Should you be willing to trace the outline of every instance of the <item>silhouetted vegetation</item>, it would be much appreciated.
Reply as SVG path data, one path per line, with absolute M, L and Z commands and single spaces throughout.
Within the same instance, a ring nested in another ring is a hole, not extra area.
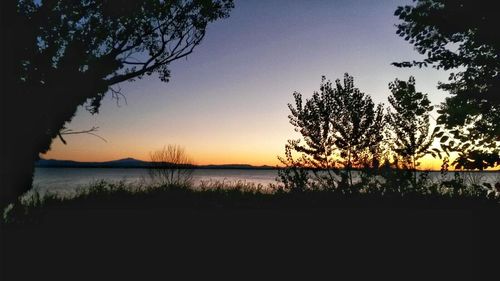
M 415 86 L 415 79 L 411 76 L 408 81 L 401 81 L 397 79 L 389 84 L 391 95 L 387 98 L 392 107 L 388 109 L 386 118 L 389 129 L 390 138 L 388 139 L 390 148 L 395 154 L 398 160 L 397 168 L 409 169 L 414 171 L 414 181 L 416 181 L 416 169 L 420 164 L 418 161 L 427 154 L 431 154 L 436 157 L 441 154 L 439 149 L 430 150 L 436 134 L 436 129 L 431 134 L 430 127 L 430 114 L 433 109 L 427 95 L 416 91 Z
M 449 249 L 462 251 L 466 242 L 481 250 L 491 246 L 476 242 L 485 235 L 498 236 L 492 231 L 500 206 L 500 177 L 493 183 L 484 183 L 480 173 L 455 173 L 449 178 L 449 167 L 473 171 L 500 166 L 500 64 L 498 31 L 490 27 L 500 26 L 496 8 L 480 6 L 474 1 L 417 0 L 414 6 L 399 7 L 395 13 L 402 21 L 397 32 L 428 58 L 421 61 L 394 63 L 397 67 L 428 66 L 447 70 L 460 69 L 450 75 L 450 81 L 439 86 L 451 94 L 439 108 L 436 128 L 432 129 L 430 118 L 433 108 L 427 95 L 417 92 L 413 76 L 407 81 L 396 80 L 389 84 L 388 109 L 355 87 L 353 77 L 348 74 L 332 83 L 323 76 L 319 91 L 304 100 L 300 93 L 294 92 L 294 104 L 289 104 L 291 123 L 302 138 L 287 142 L 276 184 L 264 185 L 245 182 L 208 181 L 194 187 L 192 177 L 192 162 L 180 146 L 169 146 L 151 153 L 148 166 L 151 182 L 138 184 L 98 181 L 68 197 L 55 193 L 40 194 L 35 190 L 19 198 L 31 185 L 35 160 L 58 138 L 63 142 L 68 134 L 93 133 L 97 128 L 77 132 L 67 128 L 79 105 L 96 115 L 106 92 L 118 101 L 123 96 L 117 84 L 157 73 L 164 83 L 170 78 L 169 64 L 190 54 L 204 37 L 208 23 L 227 17 L 233 6 L 233 0 L 103 1 L 28 1 L 1 1 L 2 39 L 2 73 L 8 92 L 2 94 L 7 121 L 2 123 L 1 132 L 8 132 L 2 144 L 2 192 L 0 209 L 12 202 L 2 213 L 2 266 L 8 263 L 8 278 L 49 280 L 60 271 L 65 278 L 87 273 L 89 261 L 117 267 L 110 279 L 127 274 L 123 259 L 139 258 L 148 270 L 140 270 L 141 275 L 151 270 L 150 252 L 166 241 L 157 261 L 164 275 L 176 269 L 173 264 L 189 265 L 189 269 L 182 269 L 182 276 L 199 269 L 193 260 L 226 270 L 232 267 L 213 258 L 214 253 L 227 250 L 226 261 L 249 265 L 236 258 L 256 250 L 260 263 L 279 269 L 278 280 L 293 271 L 275 265 L 283 262 L 290 269 L 290 258 L 301 268 L 312 258 L 319 256 L 316 252 L 297 255 L 299 244 L 307 244 L 304 248 L 318 250 L 329 246 L 326 256 L 337 255 L 358 267 L 352 258 L 338 253 L 338 244 L 349 244 L 347 253 L 376 252 L 369 262 L 376 262 L 384 248 L 369 252 L 367 247 L 397 241 L 411 256 L 419 248 L 441 247 L 451 240 Z M 417 170 L 425 155 L 442 158 L 441 179 L 432 179 L 427 172 Z M 415 218 L 414 210 L 447 209 L 445 220 L 432 213 Z M 449 267 L 442 266 L 448 259 L 436 259 L 434 251 L 425 261 L 447 268 L 444 279 L 451 279 Z M 454 268 L 469 268 L 462 258 L 451 253 Z M 416 274 L 426 267 L 421 260 L 410 262 L 399 254 L 393 256 L 407 264 L 419 264 Z M 84 270 L 70 267 L 76 259 L 85 266 Z M 396 216 L 390 220 L 382 210 L 387 208 Z M 64 266 L 47 258 L 52 253 Z M 333 263 L 328 257 L 324 267 L 330 270 Z M 432 146 L 436 138 L 441 143 L 440 149 Z M 335 230 L 324 233 L 325 226 L 334 226 Z M 385 260 L 380 268 L 395 265 Z M 254 240 L 264 244 L 252 249 Z M 468 219 L 470 226 L 463 227 L 463 218 Z M 464 228 L 476 236 L 464 235 Z M 452 152 L 459 154 L 450 162 Z M 294 213 L 297 208 L 309 212 Z M 237 255 L 226 248 L 236 248 Z M 117 248 L 106 251 L 111 244 Z
M 384 124 L 382 105 L 375 106 L 370 96 L 364 94 L 354 87 L 353 78 L 346 73 L 344 77 L 343 86 L 339 79 L 335 81 L 335 86 L 323 76 L 319 92 L 314 92 L 312 97 L 303 103 L 301 93 L 294 93 L 295 105 L 289 104 L 288 106 L 291 112 L 289 118 L 296 131 L 301 133 L 305 144 L 302 144 L 300 140 L 290 140 L 286 147 L 286 159 L 280 158 L 282 164 L 293 167 L 289 175 L 304 183 L 307 182 L 306 177 L 299 172 L 292 170 L 296 168 L 312 168 L 315 188 L 340 188 L 353 186 L 352 171 L 353 167 L 378 168 L 380 161 L 380 147 L 383 136 L 382 132 Z M 281 180 L 291 186 L 297 184 L 291 184 L 292 179 L 282 172 Z M 301 154 L 299 160 L 293 160 L 292 150 Z M 342 179 L 338 184 L 336 179 L 339 175 Z
M 440 139 L 444 153 L 457 152 L 458 156 L 451 164 L 457 169 L 482 169 L 500 165 L 500 55 L 500 38 L 496 27 L 500 25 L 494 2 L 480 2 L 469 0 L 452 1 L 438 0 L 419 0 L 413 5 L 398 7 L 394 14 L 402 21 L 398 26 L 397 33 L 412 44 L 419 53 L 427 57 L 421 61 L 394 63 L 398 67 L 431 66 L 438 69 L 453 70 L 447 83 L 441 83 L 438 87 L 452 94 L 440 105 L 437 123 L 443 127 L 445 135 Z
M 327 189 L 317 189 L 300 186 L 300 193 L 297 189 L 289 190 L 282 184 L 264 185 L 241 181 L 235 182 L 209 181 L 202 182 L 200 186 L 194 186 L 187 184 L 128 184 L 124 182 L 114 182 L 98 181 L 85 188 L 81 188 L 73 196 L 65 196 L 55 193 L 42 194 L 35 192 L 25 196 L 18 203 L 7 209 L 3 215 L 3 223 L 42 223 L 44 215 L 55 211 L 64 212 L 70 209 L 76 210 L 130 208 L 134 209 L 169 208 L 270 208 L 294 208 L 327 207 L 331 208 L 346 207 L 393 207 L 416 208 L 499 208 L 498 200 L 500 193 L 500 184 L 495 185 L 496 194 L 492 194 L 485 188 L 465 180 L 457 173 L 450 179 L 432 182 L 426 173 L 420 174 L 418 184 L 411 189 L 405 188 L 398 189 L 394 179 L 401 176 L 398 171 L 390 176 L 385 175 L 386 181 L 380 181 L 378 185 L 364 185 L 360 181 L 349 190 Z
M 192 184 L 193 162 L 186 153 L 183 147 L 176 145 L 168 145 L 168 146 L 156 151 L 150 153 L 151 167 L 148 169 L 150 177 L 153 183 L 163 185 L 173 185 L 188 186 Z
M 11 202 L 31 187 L 34 165 L 40 153 L 47 152 L 53 140 L 58 137 L 64 141 L 65 125 L 73 118 L 78 106 L 84 106 L 93 114 L 98 113 L 101 102 L 106 93 L 110 92 L 118 100 L 122 95 L 118 86 L 120 82 L 129 81 L 157 73 L 162 81 L 168 81 L 170 76 L 169 64 L 190 54 L 205 36 L 207 24 L 228 16 L 233 6 L 232 0 L 193 1 L 103 1 L 99 0 L 83 1 L 30 1 L 1 1 L 2 39 L 2 71 L 4 87 L 2 113 L 9 118 L 2 124 L 1 131 L 6 133 L 3 139 L 2 168 L 2 207 Z
M 227 274 L 230 280 L 242 272 L 259 272 L 258 276 L 269 276 L 269 270 L 274 269 L 275 278 L 294 275 L 297 271 L 285 270 L 293 265 L 305 270 L 304 275 L 318 274 L 318 264 L 323 265 L 330 273 L 332 259 L 327 255 L 334 253 L 342 261 L 350 252 L 354 260 L 360 252 L 367 255 L 376 250 L 368 263 L 378 268 L 385 266 L 389 272 L 413 270 L 417 264 L 419 274 L 423 254 L 427 263 L 439 264 L 443 278 L 457 275 L 460 269 L 449 270 L 458 264 L 477 275 L 479 259 L 491 260 L 489 243 L 477 243 L 487 234 L 496 238 L 493 226 L 498 215 L 498 201 L 467 194 L 425 194 L 411 193 L 401 196 L 397 193 L 385 194 L 381 192 L 341 194 L 332 190 L 310 190 L 302 192 L 269 192 L 254 184 L 217 182 L 205 183 L 202 191 L 178 186 L 132 186 L 121 183 L 99 182 L 72 198 L 62 199 L 55 195 L 26 198 L 25 205 L 16 205 L 8 214 L 9 223 L 2 224 L 2 250 L 4 271 L 2 277 L 6 280 L 20 280 L 38 278 L 63 280 L 78 273 L 78 277 L 108 276 L 110 279 L 151 276 L 183 277 L 195 275 L 201 279 L 211 275 Z M 392 259 L 390 254 L 381 261 L 380 254 L 395 249 L 401 250 Z M 425 275 L 436 276 L 434 269 L 425 271 Z M 326 255 L 316 255 L 322 250 Z M 258 263 L 249 270 L 251 263 Z M 263 262 L 272 266 L 264 267 Z M 404 262 L 394 263 L 404 258 Z M 470 260 L 463 260 L 471 255 Z
M 301 192 L 312 190 L 331 190 L 345 195 L 354 194 L 381 194 L 399 197 L 418 195 L 423 197 L 447 194 L 450 195 L 497 196 L 496 190 L 500 188 L 500 182 L 493 185 L 481 182 L 475 175 L 470 178 L 471 184 L 465 186 L 459 177 L 454 180 L 442 179 L 440 183 L 430 182 L 428 173 L 422 172 L 417 176 L 417 168 L 420 164 L 419 160 L 428 154 L 443 159 L 442 173 L 447 174 L 449 166 L 449 157 L 443 157 L 444 151 L 432 146 L 437 136 L 442 142 L 449 138 L 438 126 L 431 130 L 430 115 L 433 109 L 427 95 L 416 91 L 414 78 L 410 77 L 408 81 L 396 80 L 388 84 L 391 94 L 387 97 L 391 106 L 385 113 L 382 105 L 375 106 L 370 97 L 353 86 L 353 78 L 345 74 L 343 86 L 338 79 L 334 85 L 323 76 L 319 92 L 314 92 L 312 96 L 304 102 L 300 93 L 294 92 L 295 105 L 289 104 L 290 122 L 301 135 L 303 139 L 289 140 L 285 147 L 285 158 L 277 157 L 286 166 L 278 172 L 278 179 L 284 191 Z M 353 181 L 353 168 L 357 172 L 356 182 Z

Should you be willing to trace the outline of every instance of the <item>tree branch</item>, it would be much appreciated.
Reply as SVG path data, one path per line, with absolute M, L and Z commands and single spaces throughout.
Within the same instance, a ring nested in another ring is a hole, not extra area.
M 94 133 L 94 132 L 98 131 L 99 127 L 97 127 L 93 126 L 93 127 L 87 130 L 78 131 L 74 131 L 71 129 L 63 128 L 58 134 L 58 136 L 63 143 L 66 144 L 67 144 L 66 140 L 61 136 L 63 135 L 67 135 L 84 134 L 88 134 L 97 137 L 105 142 L 107 142 L 108 141 L 104 138 Z

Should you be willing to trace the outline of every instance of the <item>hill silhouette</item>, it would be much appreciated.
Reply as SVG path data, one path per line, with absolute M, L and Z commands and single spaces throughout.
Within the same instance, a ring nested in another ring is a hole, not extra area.
M 135 159 L 135 158 L 128 157 L 126 158 L 101 162 L 84 162 L 69 160 L 45 159 L 41 159 L 37 161 L 35 165 L 36 167 L 67 168 L 145 168 L 152 167 L 152 162 Z M 259 166 L 255 166 L 247 164 L 222 164 L 220 165 L 211 164 L 207 165 L 192 165 L 193 168 L 200 169 L 276 169 L 276 167 L 265 165 Z

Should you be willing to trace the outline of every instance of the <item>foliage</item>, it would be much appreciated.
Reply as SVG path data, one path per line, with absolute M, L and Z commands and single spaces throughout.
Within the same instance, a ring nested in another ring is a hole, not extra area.
M 282 180 L 292 183 L 295 190 L 303 184 L 296 180 L 301 179 L 307 183 L 307 173 L 300 168 L 310 168 L 315 177 L 317 187 L 324 186 L 333 187 L 334 179 L 335 175 L 331 172 L 336 166 L 334 140 L 331 121 L 335 113 L 332 109 L 332 83 L 322 76 L 320 87 L 320 92 L 314 92 L 311 98 L 303 102 L 301 94 L 296 92 L 293 94 L 295 101 L 295 106 L 288 104 L 288 107 L 291 113 L 288 117 L 296 132 L 301 134 L 304 144 L 299 140 L 289 140 L 285 148 L 286 152 L 286 160 L 279 158 L 284 165 L 290 168 L 281 171 Z M 300 157 L 297 161 L 293 161 L 292 151 L 300 153 Z M 290 175 L 293 175 L 292 181 L 286 181 Z M 321 174 L 316 171 L 328 171 L 325 173 Z M 296 181 L 299 186 L 294 186 Z
M 448 133 L 438 125 L 431 131 L 430 114 L 434 108 L 427 95 L 416 91 L 414 78 L 410 77 L 408 81 L 396 80 L 388 84 L 392 94 L 387 98 L 391 106 L 384 115 L 383 105 L 375 106 L 370 97 L 360 92 L 353 84 L 353 78 L 346 74 L 343 83 L 336 79 L 335 86 L 323 76 L 319 92 L 314 92 L 311 98 L 304 100 L 300 93 L 294 92 L 294 105 L 288 104 L 291 113 L 289 116 L 290 122 L 301 135 L 303 139 L 289 140 L 285 148 L 285 158 L 278 157 L 284 167 L 279 170 L 278 190 L 307 192 L 323 190 L 334 191 L 345 196 L 357 196 L 361 194 L 379 195 L 388 198 L 404 198 L 446 196 L 461 196 L 484 197 L 498 194 L 493 185 L 485 185 L 477 174 L 467 174 L 455 179 L 443 178 L 439 183 L 432 179 L 428 171 L 417 171 L 419 160 L 428 154 L 443 159 L 442 171 L 445 175 L 450 165 L 450 153 L 442 145 L 448 141 L 448 145 L 454 145 L 454 140 L 449 141 Z M 442 150 L 431 147 L 435 138 L 440 138 Z M 451 164 L 456 166 L 457 159 Z M 353 181 L 353 169 L 356 174 Z
M 430 148 L 436 134 L 436 130 L 430 133 L 430 113 L 433 109 L 427 95 L 416 91 L 415 86 L 415 79 L 411 76 L 407 82 L 396 79 L 394 82 L 389 83 L 389 87 L 391 94 L 388 98 L 392 108 L 389 108 L 386 117 L 387 124 L 390 128 L 391 142 L 392 149 L 401 160 L 402 168 L 414 170 L 421 164 L 417 161 L 429 153 L 435 156 L 440 154 L 439 149 L 431 150 Z
M 383 136 L 382 132 L 384 128 L 383 111 L 383 107 L 380 103 L 376 108 L 370 96 L 363 93 L 357 88 L 354 87 L 354 82 L 353 77 L 347 74 L 344 75 L 343 86 L 338 79 L 332 93 L 333 105 L 332 110 L 337 114 L 331 119 L 332 129 L 336 147 L 340 153 L 344 168 L 351 169 L 354 167 L 373 167 L 377 168 L 380 160 L 376 158 Z
M 399 169 L 398 166 L 398 162 L 392 162 L 387 158 L 385 158 L 379 170 L 379 174 L 384 180 L 384 186 L 383 191 L 385 196 L 399 196 L 405 192 L 410 189 L 410 182 L 412 178 L 411 170 Z
M 412 44 L 419 53 L 428 56 L 422 61 L 394 63 L 398 67 L 423 66 L 430 66 L 440 69 L 457 71 L 450 74 L 449 83 L 441 83 L 439 87 L 449 92 L 452 96 L 447 98 L 440 108 L 438 121 L 451 135 L 442 140 L 444 150 L 459 152 L 457 160 L 452 164 L 457 168 L 480 170 L 500 164 L 500 94 L 500 41 L 496 27 L 500 24 L 493 1 L 479 4 L 472 0 L 449 1 L 445 0 L 420 0 L 413 6 L 398 7 L 395 13 L 403 23 L 398 24 L 397 33 Z M 450 137 L 461 141 L 456 144 Z
M 310 176 L 305 165 L 307 163 L 312 162 L 312 164 L 317 164 L 321 165 L 322 163 L 318 161 L 319 163 L 312 161 L 307 161 L 306 157 L 304 156 L 300 159 L 298 161 L 294 159 L 292 154 L 293 148 L 298 146 L 299 141 L 289 140 L 287 145 L 285 147 L 285 158 L 279 157 L 278 158 L 285 167 L 278 170 L 278 176 L 277 181 L 283 184 L 281 190 L 286 191 L 298 192 L 305 191 L 309 185 Z
M 341 178 L 345 180 L 345 175 L 335 169 L 346 168 L 349 181 L 348 184 L 352 186 L 352 178 L 351 171 L 353 167 L 371 167 L 380 165 L 377 157 L 380 152 L 380 144 L 383 138 L 380 133 L 383 129 L 383 107 L 380 105 L 376 107 L 370 97 L 354 87 L 353 78 L 346 73 L 344 77 L 343 86 L 340 80 L 335 80 L 335 86 L 323 76 L 319 92 L 314 92 L 311 98 L 303 102 L 301 93 L 294 92 L 295 105 L 289 104 L 288 106 L 291 112 L 289 116 L 290 122 L 301 135 L 305 143 L 303 144 L 299 141 L 288 141 L 287 151 L 293 150 L 302 155 L 299 161 L 303 167 L 311 167 L 319 187 L 324 186 L 333 187 L 339 174 Z M 291 160 L 287 155 L 288 161 L 281 161 L 285 164 Z M 345 182 L 341 181 L 341 188 Z
M 312 158 L 311 165 L 315 168 L 322 168 L 326 169 L 334 167 L 335 163 L 332 158 L 334 151 L 333 147 L 334 143 L 331 121 L 336 112 L 332 108 L 333 103 L 332 98 L 332 87 L 331 82 L 325 81 L 325 77 L 322 77 L 322 81 L 320 87 L 320 92 L 314 92 L 311 98 L 306 100 L 304 105 L 301 94 L 296 92 L 293 94 L 295 101 L 295 108 L 292 104 L 288 104 L 291 114 L 288 116 L 291 124 L 295 127 L 295 131 L 300 133 L 306 145 L 301 145 L 299 141 L 295 142 L 289 142 L 290 146 L 297 151 L 306 154 Z
M 201 182 L 200 186 L 130 184 L 123 182 L 114 182 L 98 181 L 78 190 L 71 196 L 60 196 L 55 193 L 42 194 L 35 192 L 25 196 L 3 212 L 3 223 L 39 223 L 43 221 L 43 217 L 52 212 L 66 212 L 93 209 L 99 210 L 112 209 L 153 209 L 161 212 L 161 209 L 178 208 L 254 208 L 259 209 L 263 208 L 332 207 L 344 206 L 351 207 L 417 207 L 454 208 L 487 207 L 498 208 L 500 182 L 493 186 L 488 184 L 482 189 L 466 184 L 457 172 L 452 180 L 444 178 L 439 182 L 431 182 L 425 172 L 421 174 L 416 188 L 408 189 L 404 171 L 389 169 L 381 171 L 385 180 L 378 180 L 374 178 L 368 183 L 357 183 L 357 188 L 332 192 L 333 188 L 325 189 L 302 188 L 300 192 L 285 189 L 279 185 L 264 186 L 260 184 L 238 181 L 234 182 L 216 181 Z
M 170 75 L 169 64 L 190 54 L 204 37 L 208 23 L 227 17 L 233 5 L 232 0 L 144 0 L 128 1 L 108 0 L 69 1 L 53 0 L 45 1 L 20 0 L 16 1 L 1 1 L 2 25 L 2 42 L 9 42 L 2 45 L 2 70 L 5 94 L 3 111 L 9 120 L 2 124 L 1 132 L 9 132 L 9 137 L 5 139 L 4 147 L 19 147 L 20 149 L 8 149 L 2 157 L 9 176 L 5 184 L 3 201 L 12 201 L 31 187 L 34 161 L 38 159 L 38 154 L 48 151 L 54 138 L 59 137 L 63 140 L 60 130 L 65 130 L 65 124 L 71 120 L 79 106 L 84 106 L 92 113 L 98 113 L 101 102 L 106 93 L 111 92 L 113 97 L 119 99 L 122 95 L 117 84 L 156 73 L 162 81 L 168 81 Z

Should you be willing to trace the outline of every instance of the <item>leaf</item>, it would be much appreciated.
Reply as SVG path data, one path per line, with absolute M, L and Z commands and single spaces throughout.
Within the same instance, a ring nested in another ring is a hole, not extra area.
M 440 131 L 441 127 L 437 126 L 433 129 L 432 135 L 433 134 L 438 133 Z
M 445 116 L 444 115 L 440 115 L 437 119 L 436 121 L 438 125 L 443 124 L 444 124 L 445 120 Z
M 446 142 L 449 138 L 448 136 L 443 136 L 440 140 L 441 144 L 442 143 Z
M 471 144 L 470 143 L 466 143 L 462 145 L 461 148 L 463 150 L 465 150 L 471 146 Z
M 450 155 L 448 151 L 448 146 L 442 143 L 441 142 L 440 146 L 442 150 L 443 151 L 445 152 L 448 157 Z

